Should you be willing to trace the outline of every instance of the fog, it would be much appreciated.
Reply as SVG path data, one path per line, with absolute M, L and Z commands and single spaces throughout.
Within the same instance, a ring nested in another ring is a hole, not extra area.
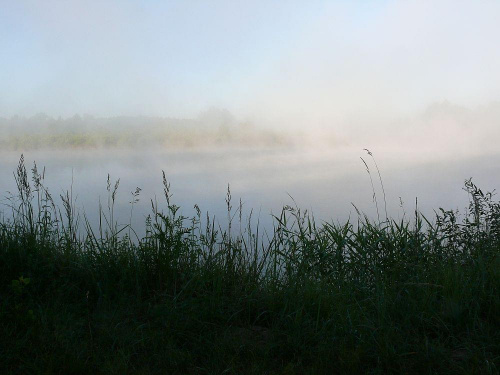
M 130 191 L 138 186 L 144 189 L 136 223 L 143 221 L 150 198 L 161 194 L 161 169 L 170 177 L 177 200 L 190 211 L 194 203 L 223 216 L 224 197 L 228 182 L 249 208 L 264 212 L 263 217 L 294 201 L 316 212 L 321 219 L 346 219 L 353 215 L 353 202 L 374 218 L 373 190 L 360 156 L 366 159 L 375 174 L 373 161 L 363 149 L 374 152 L 385 183 L 390 214 L 398 217 L 409 211 L 403 207 L 419 197 L 421 209 L 428 214 L 439 207 L 458 208 L 468 204 L 461 188 L 464 179 L 472 177 L 486 191 L 500 186 L 498 140 L 500 136 L 500 50 L 498 46 L 500 1 L 292 1 L 288 2 L 202 1 L 26 1 L 0 2 L 0 193 L 14 189 L 12 174 L 22 153 L 31 167 L 32 162 L 47 166 L 47 180 L 56 192 L 69 187 L 73 181 L 82 208 L 90 216 L 100 197 L 105 199 L 107 173 L 122 180 L 121 213 L 126 218 Z M 381 187 L 374 173 L 376 193 L 381 200 Z
M 0 113 L 5 117 L 45 113 L 53 117 L 89 114 L 100 117 L 141 115 L 183 118 L 191 118 L 210 107 L 225 108 L 242 120 L 265 122 L 266 126 L 321 126 L 335 127 L 359 117 L 384 120 L 421 111 L 433 103 L 445 101 L 470 108 L 500 100 L 500 51 L 497 47 L 500 25 L 498 19 L 500 4 L 496 1 L 307 1 L 277 2 L 213 1 L 209 2 L 69 1 L 48 0 L 43 2 L 33 1 L 2 2 L 0 16 L 0 46 L 2 50 L 0 77 Z M 365 127 L 376 127 L 369 121 Z
M 90 115 L 76 115 L 66 118 L 55 118 L 42 113 L 32 116 L 15 116 L 8 118 L 0 118 L 0 146 L 3 151 L 20 152 L 31 150 L 89 150 L 104 148 L 111 150 L 128 148 L 139 149 L 182 150 L 189 151 L 215 148 L 311 150 L 328 153 L 333 150 L 346 149 L 359 150 L 370 148 L 384 155 L 398 155 L 399 159 L 409 163 L 427 161 L 459 160 L 470 157 L 494 155 L 498 154 L 498 140 L 500 136 L 500 101 L 470 108 L 444 101 L 431 104 L 421 111 L 408 115 L 383 119 L 360 115 L 356 118 L 335 122 L 336 126 L 288 127 L 270 126 L 254 121 L 242 121 L 226 109 L 211 108 L 192 118 L 182 118 L 138 116 L 97 117 Z

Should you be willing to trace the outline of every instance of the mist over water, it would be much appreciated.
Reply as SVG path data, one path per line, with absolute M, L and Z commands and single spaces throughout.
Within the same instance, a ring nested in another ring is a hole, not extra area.
M 40 171 L 45 166 L 45 185 L 60 204 L 59 195 L 70 189 L 81 220 L 85 215 L 96 229 L 99 223 L 99 204 L 107 212 L 109 193 L 106 189 L 108 173 L 112 185 L 120 178 L 115 207 L 115 217 L 119 225 L 131 224 L 139 236 L 144 234 L 146 216 L 152 213 L 150 200 L 157 201 L 161 210 L 166 208 L 162 182 L 162 170 L 171 184 L 172 202 L 181 207 L 180 213 L 187 216 L 195 215 L 194 205 L 198 204 L 205 218 L 206 213 L 217 218 L 221 227 L 227 226 L 227 206 L 225 201 L 229 184 L 232 197 L 232 214 L 235 218 L 233 224 L 238 228 L 240 198 L 243 206 L 243 227 L 251 214 L 253 225 L 259 222 L 262 229 L 272 229 L 272 214 L 277 215 L 284 205 L 297 206 L 314 214 L 319 223 L 324 220 L 333 222 L 357 221 L 359 217 L 353 205 L 372 220 L 385 219 L 384 199 L 378 175 L 372 160 L 360 147 L 340 147 L 328 150 L 271 148 L 188 150 L 142 149 L 96 150 L 32 150 L 24 153 L 27 168 L 31 168 L 35 160 Z M 386 195 L 388 215 L 395 219 L 412 218 L 418 197 L 418 210 L 431 219 L 438 208 L 463 210 L 468 204 L 468 195 L 462 190 L 464 179 L 471 177 L 476 184 L 485 190 L 493 190 L 499 183 L 500 154 L 417 161 L 412 161 L 397 154 L 374 151 L 377 163 L 380 168 Z M 0 191 L 15 193 L 14 172 L 20 157 L 19 152 L 2 152 L 0 167 Z M 360 156 L 368 163 L 375 187 L 379 211 L 377 215 L 370 179 Z M 132 192 L 141 187 L 138 203 L 134 204 L 131 217 Z M 2 210 L 8 218 L 9 208 L 4 204 Z
M 229 183 L 235 211 L 241 197 L 245 212 L 266 227 L 284 204 L 296 205 L 314 212 L 317 219 L 344 221 L 357 215 L 352 203 L 371 218 L 385 217 L 384 199 L 374 162 L 363 149 L 372 150 L 379 166 L 385 188 L 388 213 L 392 218 L 411 216 L 418 196 L 418 209 L 430 216 L 435 208 L 465 208 L 468 196 L 461 190 L 464 180 L 471 177 L 483 190 L 492 190 L 500 185 L 498 140 L 500 136 L 500 50 L 496 48 L 500 27 L 497 18 L 500 6 L 497 1 L 320 2 L 165 2 L 147 3 L 132 1 L 124 3 L 83 1 L 16 1 L 1 5 L 0 28 L 0 191 L 3 198 L 14 189 L 13 172 L 22 153 L 29 169 L 35 160 L 40 168 L 46 166 L 46 182 L 54 196 L 72 187 L 81 214 L 96 222 L 99 204 L 107 206 L 107 176 L 120 181 L 115 212 L 120 224 L 129 224 L 131 192 L 141 187 L 140 202 L 133 207 L 132 225 L 140 231 L 150 210 L 150 198 L 163 202 L 162 169 L 171 183 L 173 199 L 187 216 L 194 213 L 193 204 L 224 221 L 227 217 L 225 199 Z M 376 212 L 370 178 L 360 157 L 369 164 L 379 208 Z
M 500 0 L 161 0 L 0 0 L 0 373 L 164 373 L 215 374 L 497 373 L 500 366 L 500 276 L 500 203 L 495 191 L 500 188 Z

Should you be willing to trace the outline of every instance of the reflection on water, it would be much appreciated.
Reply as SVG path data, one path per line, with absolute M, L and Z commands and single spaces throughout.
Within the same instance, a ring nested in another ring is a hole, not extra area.
M 35 160 L 39 168 L 46 167 L 46 185 L 55 197 L 71 188 L 80 214 L 85 214 L 93 224 L 97 224 L 99 201 L 106 207 L 108 194 L 106 189 L 108 172 L 112 181 L 120 179 L 114 214 L 120 224 L 128 224 L 130 219 L 132 192 L 141 187 L 140 200 L 133 208 L 132 225 L 140 233 L 144 232 L 144 217 L 151 212 L 151 199 L 157 199 L 160 206 L 164 205 L 162 175 L 163 169 L 171 185 L 172 199 L 184 215 L 194 215 L 193 205 L 197 203 L 201 210 L 217 217 L 223 227 L 227 219 L 225 199 L 229 183 L 233 200 L 233 210 L 238 207 L 240 197 L 243 204 L 243 219 L 253 210 L 253 218 L 266 228 L 271 224 L 271 213 L 276 213 L 285 205 L 297 205 L 314 213 L 316 219 L 341 221 L 357 217 L 351 202 L 375 220 L 376 214 L 370 179 L 360 158 L 361 155 L 370 165 L 382 216 L 383 202 L 378 175 L 368 155 L 358 148 L 323 151 L 288 150 L 224 150 L 167 152 L 163 150 L 83 151 L 32 151 L 24 154 L 28 169 Z M 465 179 L 471 176 L 477 185 L 485 190 L 492 190 L 500 185 L 500 155 L 459 160 L 416 162 L 380 152 L 375 155 L 381 171 L 386 193 L 389 215 L 396 219 L 413 212 L 417 196 L 419 209 L 426 215 L 432 215 L 433 210 L 442 207 L 449 209 L 464 208 L 467 204 L 467 196 L 461 188 Z M 14 173 L 20 153 L 0 153 L 0 191 L 3 198 L 15 190 Z M 9 211 L 2 205 L 3 212 Z

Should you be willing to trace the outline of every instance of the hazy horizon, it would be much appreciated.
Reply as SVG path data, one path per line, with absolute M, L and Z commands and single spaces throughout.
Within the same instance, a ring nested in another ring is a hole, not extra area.
M 169 149 L 186 150 L 205 149 L 215 147 L 271 148 L 310 149 L 316 152 L 330 150 L 371 148 L 375 153 L 390 155 L 397 153 L 399 157 L 411 162 L 430 160 L 436 161 L 498 154 L 497 141 L 500 137 L 500 102 L 469 108 L 444 101 L 434 103 L 423 110 L 409 115 L 384 119 L 360 116 L 335 122 L 335 126 L 320 125 L 303 127 L 291 127 L 267 126 L 259 122 L 243 121 L 226 109 L 211 108 L 192 118 L 178 118 L 143 116 L 98 117 L 90 115 L 75 115 L 67 118 L 59 117 L 55 118 L 42 113 L 32 116 L 14 116 L 10 118 L 0 118 L 0 146 L 5 152 L 38 149 L 92 148 L 109 147 L 141 148 L 154 146 Z
M 373 207 L 371 183 L 360 159 L 368 148 L 376 156 L 387 188 L 390 213 L 399 214 L 399 197 L 410 203 L 418 196 L 422 209 L 431 212 L 440 205 L 456 207 L 466 205 L 462 182 L 472 176 L 485 191 L 499 186 L 500 92 L 499 1 L 427 1 L 423 0 L 246 2 L 242 1 L 92 1 L 24 0 L 9 2 L 0 0 L 0 149 L 0 191 L 12 191 L 11 175 L 21 154 L 47 168 L 57 190 L 73 182 L 73 167 L 78 171 L 83 206 L 92 206 L 104 192 L 107 173 L 127 181 L 126 194 L 136 186 L 144 187 L 145 203 L 161 188 L 161 169 L 167 173 L 183 206 L 198 203 L 212 210 L 230 183 L 236 196 L 249 199 L 249 206 L 269 211 L 289 202 L 288 192 L 304 206 L 315 208 L 325 218 L 332 212 L 341 219 L 353 214 L 350 202 L 365 202 L 359 206 L 369 212 Z M 122 208 L 127 213 L 129 200 L 124 196 Z
M 365 127 L 381 126 L 375 123 L 411 116 L 424 111 L 430 104 L 446 102 L 472 109 L 500 101 L 500 51 L 496 46 L 500 28 L 496 15 L 500 12 L 500 3 L 495 1 L 449 1 L 299 2 L 213 2 L 67 1 L 48 0 L 43 2 L 29 1 L 3 2 L 0 6 L 0 44 L 3 54 L 0 64 L 0 117 L 27 116 L 43 113 L 57 118 L 85 114 L 101 117 L 128 116 L 150 116 L 192 118 L 212 107 L 227 109 L 240 120 L 268 127 L 309 127 L 336 128 L 360 119 L 374 121 Z

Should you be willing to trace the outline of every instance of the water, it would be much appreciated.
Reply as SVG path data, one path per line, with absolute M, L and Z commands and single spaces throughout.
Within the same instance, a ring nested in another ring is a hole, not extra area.
M 197 204 L 204 213 L 208 212 L 217 218 L 222 226 L 227 224 L 226 199 L 228 183 L 231 189 L 233 212 L 239 207 L 240 197 L 243 205 L 242 217 L 244 222 L 253 209 L 253 222 L 258 221 L 264 229 L 271 229 L 271 214 L 277 214 L 284 205 L 293 205 L 313 212 L 317 220 L 341 222 L 358 217 L 352 204 L 373 219 L 377 218 L 370 179 L 360 158 L 361 155 L 370 166 L 381 218 L 385 218 L 384 201 L 377 172 L 370 157 L 358 147 L 346 147 L 334 150 L 230 149 L 188 151 L 144 150 L 100 150 L 30 151 L 24 153 L 27 168 L 31 168 L 35 160 L 40 171 L 45 165 L 45 184 L 56 198 L 67 190 L 71 190 L 80 215 L 86 215 L 93 225 L 97 225 L 99 204 L 107 208 L 108 194 L 106 189 L 108 172 L 112 182 L 119 178 L 120 182 L 115 205 L 115 216 L 119 224 L 131 224 L 141 236 L 144 232 L 145 217 L 151 212 L 151 199 L 157 200 L 159 207 L 165 207 L 162 180 L 162 169 L 171 184 L 172 202 L 181 207 L 181 212 L 186 215 L 194 215 L 193 205 Z M 430 157 L 416 161 L 410 154 L 404 157 L 397 153 L 379 152 L 376 156 L 385 188 L 389 217 L 398 218 L 412 216 L 417 196 L 419 210 L 432 217 L 433 210 L 441 207 L 449 209 L 464 209 L 468 203 L 467 195 L 462 189 L 464 180 L 471 177 L 478 186 L 488 191 L 500 186 L 500 154 L 434 160 Z M 15 190 L 14 173 L 20 156 L 19 152 L 0 152 L 0 192 L 3 198 Z M 142 190 L 131 215 L 132 192 L 137 186 Z M 8 216 L 8 208 L 3 204 L 1 209 Z M 235 220 L 240 220 L 237 212 Z

